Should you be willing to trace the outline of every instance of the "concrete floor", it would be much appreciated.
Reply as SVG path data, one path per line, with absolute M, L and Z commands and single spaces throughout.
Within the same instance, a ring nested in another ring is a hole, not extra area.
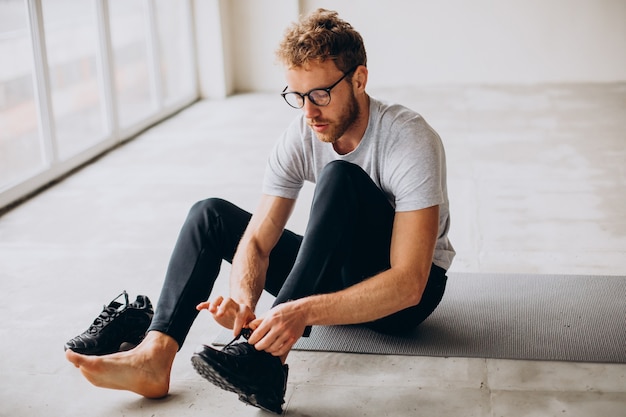
M 267 152 L 294 114 L 277 95 L 256 94 L 198 103 L 0 217 L 0 336 L 4 340 L 0 348 L 0 416 L 241 416 L 265 414 L 205 382 L 191 367 L 189 358 L 196 345 L 212 341 L 219 330 L 206 313 L 201 314 L 174 364 L 171 394 L 163 400 L 147 400 L 126 392 L 99 389 L 89 385 L 63 355 L 63 343 L 86 328 L 104 305 L 124 288 L 132 295 L 147 294 L 156 302 L 169 255 L 186 212 L 196 200 L 217 195 L 252 210 L 257 200 Z M 441 134 L 447 149 L 452 220 L 451 238 L 458 252 L 453 271 L 626 275 L 626 84 L 572 85 L 390 89 L 371 91 L 375 95 L 404 103 L 420 111 Z M 626 365 L 292 352 L 286 410 L 289 416 L 434 416 L 441 417 L 504 416 L 626 416 Z M 306 187 L 290 227 L 302 233 L 312 188 Z M 225 278 L 215 291 L 225 290 Z

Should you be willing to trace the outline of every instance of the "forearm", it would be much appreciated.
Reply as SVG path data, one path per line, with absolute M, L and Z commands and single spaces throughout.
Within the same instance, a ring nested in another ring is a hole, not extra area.
M 266 274 L 269 264 L 269 257 L 272 250 L 278 241 L 294 205 L 295 200 L 263 195 L 257 209 L 252 217 L 248 226 L 241 239 L 233 259 L 230 277 L 230 297 L 239 303 L 247 306 L 254 310 L 264 287 Z
M 247 305 L 253 312 L 255 309 L 264 287 L 266 274 L 269 263 L 269 257 L 262 254 L 256 245 L 248 240 L 242 239 L 239 246 L 232 263 L 230 278 L 230 297 L 241 304 Z
M 419 276 L 411 275 L 402 271 L 389 269 L 365 281 L 340 291 L 334 293 L 315 295 L 294 301 L 306 316 L 306 325 L 334 325 L 363 323 L 379 319 L 419 303 L 428 278 L 428 272 L 420 272 Z
M 314 295 L 279 304 L 275 306 L 262 316 L 252 321 L 250 326 L 254 331 L 248 341 L 257 348 L 278 356 L 285 355 L 304 331 L 307 325 L 329 325 L 365 323 L 385 317 L 409 307 L 419 304 L 427 284 L 432 263 L 438 225 L 438 205 L 433 207 L 409 212 L 400 212 L 395 215 L 390 251 L 390 268 L 364 281 L 334 293 Z
M 420 302 L 430 274 L 438 228 L 439 206 L 433 206 L 428 208 L 409 212 L 400 212 L 395 215 L 390 252 L 390 268 L 364 281 L 340 291 L 334 293 L 317 295 L 300 299 L 294 307 L 302 309 L 307 325 L 326 325 L 363 323 L 379 319 L 409 307 L 416 305 Z

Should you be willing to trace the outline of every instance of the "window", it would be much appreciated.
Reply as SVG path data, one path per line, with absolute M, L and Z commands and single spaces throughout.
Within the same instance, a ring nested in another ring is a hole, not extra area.
M 197 96 L 192 33 L 192 12 L 189 0 L 2 0 L 0 4 L 0 111 L 0 208 L 8 205 L 195 100 Z
M 107 134 L 103 116 L 103 99 L 99 85 L 98 50 L 98 38 L 96 12 L 93 2 L 81 0 L 44 0 L 42 4 L 50 90 L 56 141 L 60 159 L 65 159 L 81 151 L 99 141 Z
M 156 93 L 151 87 L 151 77 L 155 77 L 150 70 L 148 37 L 149 33 L 149 16 L 145 0 L 112 0 L 109 2 L 110 8 L 112 45 L 113 49 L 114 77 L 117 100 L 118 117 L 121 127 L 126 127 L 154 112 L 156 108 Z
M 188 24 L 190 17 L 187 10 L 177 7 L 168 0 L 156 0 L 157 14 L 156 14 L 158 37 L 158 46 L 160 53 L 160 66 L 163 84 L 162 89 L 165 103 L 174 103 L 187 96 L 195 89 L 194 73 L 192 67 L 192 34 Z
M 0 2 L 0 38 L 0 55 L 3 63 L 0 67 L 0 187 L 15 183 L 19 179 L 32 174 L 42 169 L 44 164 L 39 137 L 39 126 L 33 80 L 32 50 L 28 28 L 28 17 L 22 0 L 9 0 Z

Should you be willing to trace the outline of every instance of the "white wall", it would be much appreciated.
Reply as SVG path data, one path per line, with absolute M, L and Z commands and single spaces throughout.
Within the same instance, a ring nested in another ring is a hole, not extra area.
M 276 62 L 274 53 L 288 24 L 298 18 L 299 14 L 298 2 L 293 0 L 231 0 L 229 21 L 233 52 L 232 72 L 234 77 L 235 91 L 254 91 L 258 90 L 275 91 L 284 87 L 283 69 Z
M 342 1 L 305 1 L 308 11 L 320 6 L 336 5 L 337 10 L 360 31 L 365 40 L 371 64 L 372 81 L 381 84 L 482 83 L 529 83 L 626 80 L 626 0 L 456 0 L 418 1 L 386 0 L 383 11 L 373 5 L 383 3 L 375 1 L 352 2 Z
M 220 98 L 238 92 L 282 90 L 284 82 L 282 68 L 275 62 L 274 53 L 288 24 L 299 17 L 299 2 L 295 0 L 194 0 L 195 27 L 198 63 L 198 72 L 201 98 Z
M 514 84 L 525 83 L 626 81 L 626 0 L 357 0 L 228 0 L 228 12 L 221 15 L 231 54 L 225 69 L 232 77 L 231 91 L 277 91 L 283 88 L 283 69 L 275 63 L 274 52 L 287 25 L 297 19 L 298 13 L 307 13 L 320 7 L 336 10 L 362 34 L 367 48 L 370 72 L 370 86 L 382 86 L 479 83 L 486 84 Z

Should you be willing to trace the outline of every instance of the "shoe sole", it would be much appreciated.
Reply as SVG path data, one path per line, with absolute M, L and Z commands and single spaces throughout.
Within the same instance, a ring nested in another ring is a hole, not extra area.
M 232 392 L 238 395 L 239 400 L 245 403 L 275 414 L 282 414 L 283 410 L 280 404 L 273 405 L 261 400 L 256 393 L 248 392 L 233 384 L 230 379 L 230 373 L 222 369 L 214 367 L 209 364 L 198 354 L 194 354 L 191 359 L 192 364 L 194 368 L 201 376 L 221 389 Z

